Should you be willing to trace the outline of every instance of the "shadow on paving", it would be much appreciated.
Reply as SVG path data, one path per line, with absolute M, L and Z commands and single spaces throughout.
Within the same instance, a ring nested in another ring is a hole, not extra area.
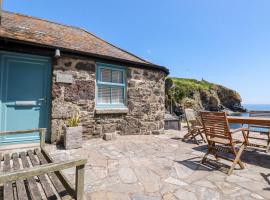
M 169 139 L 176 140 L 180 141 L 180 140 L 186 143 L 191 144 L 196 144 L 194 140 L 190 139 L 187 139 L 183 141 L 183 137 L 172 137 Z M 201 144 L 203 144 L 205 142 L 201 139 L 197 139 L 197 141 Z
M 181 161 L 174 161 L 176 162 L 195 171 L 205 171 L 209 172 L 214 171 L 220 171 L 224 173 L 228 173 L 226 172 L 228 171 L 230 166 L 224 164 L 215 160 L 210 159 L 206 159 L 205 163 L 203 165 L 201 162 L 202 158 L 200 157 L 197 157 L 193 158 Z
M 270 169 L 270 154 L 265 153 L 265 150 L 257 149 L 249 147 L 242 153 L 241 160 L 242 161 L 245 163 L 253 165 L 258 166 L 265 168 Z M 194 149 L 194 150 L 202 152 L 206 152 L 207 150 L 207 145 L 203 145 L 192 148 Z M 234 158 L 230 155 L 227 157 L 232 158 Z M 228 155 L 227 153 L 226 155 Z
M 268 174 L 261 173 L 261 175 L 270 186 L 270 173 Z M 268 188 L 264 188 L 264 190 L 266 190 L 270 191 L 270 187 Z

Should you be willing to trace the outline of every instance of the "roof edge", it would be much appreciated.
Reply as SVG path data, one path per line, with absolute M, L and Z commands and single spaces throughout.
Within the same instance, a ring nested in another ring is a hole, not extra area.
M 161 70 L 167 74 L 165 75 L 169 75 L 170 74 L 169 69 L 164 66 L 162 66 L 150 63 L 144 63 L 128 60 L 115 57 L 107 56 L 104 55 L 91 53 L 77 50 L 74 50 L 57 46 L 42 44 L 43 43 L 38 43 L 22 40 L 20 40 L 12 38 L 0 36 L 0 40 L 2 38 L 3 40 L 17 43 L 24 44 L 37 47 L 43 48 L 47 48 L 52 50 L 59 49 L 64 52 L 72 53 L 77 54 L 84 56 L 89 56 L 102 59 L 106 59 L 112 61 L 116 61 L 125 63 L 134 64 L 143 67 L 148 67 L 156 69 Z

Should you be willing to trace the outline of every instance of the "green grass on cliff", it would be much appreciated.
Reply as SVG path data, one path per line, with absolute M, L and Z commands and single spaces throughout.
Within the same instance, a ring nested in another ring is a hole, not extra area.
M 183 87 L 187 89 L 188 90 L 201 90 L 199 89 L 206 90 L 210 90 L 214 85 L 213 83 L 209 83 L 209 82 L 202 80 L 203 81 L 199 81 L 195 79 L 180 78 L 176 78 L 173 77 L 169 79 L 172 79 L 175 85 Z
M 202 81 L 194 80 L 196 79 L 178 78 L 171 77 L 168 79 L 171 79 L 174 83 L 176 87 L 175 88 L 175 94 L 174 94 L 176 101 L 180 101 L 184 98 L 190 96 L 194 91 L 203 90 L 208 91 L 214 87 L 212 86 L 216 85 L 203 80 Z

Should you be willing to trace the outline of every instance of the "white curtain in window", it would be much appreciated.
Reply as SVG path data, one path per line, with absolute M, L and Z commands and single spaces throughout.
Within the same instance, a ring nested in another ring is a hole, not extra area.
M 112 82 L 115 83 L 123 83 L 123 72 L 121 71 L 117 71 L 113 70 L 112 73 Z
M 101 81 L 104 82 L 112 82 L 111 79 L 112 75 L 111 77 L 111 70 L 109 69 L 101 69 Z
M 98 102 L 102 104 L 110 104 L 111 94 L 111 89 L 106 87 L 102 87 L 98 88 Z
M 119 88 L 115 87 L 116 88 L 112 88 L 111 91 L 112 96 L 111 101 L 112 99 L 112 104 L 122 104 L 124 103 L 123 92 L 123 88 Z

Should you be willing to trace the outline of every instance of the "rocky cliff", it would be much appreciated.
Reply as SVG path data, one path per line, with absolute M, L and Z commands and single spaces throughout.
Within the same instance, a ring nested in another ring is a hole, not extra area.
M 204 80 L 200 81 L 194 79 L 174 78 L 167 78 L 166 83 L 166 107 L 168 111 L 172 111 L 179 115 L 183 113 L 183 108 L 192 108 L 196 110 L 200 110 L 203 109 L 211 111 L 231 110 L 237 112 L 244 112 L 245 110 L 241 105 L 242 100 L 240 94 L 233 90 L 220 85 L 208 82 Z

